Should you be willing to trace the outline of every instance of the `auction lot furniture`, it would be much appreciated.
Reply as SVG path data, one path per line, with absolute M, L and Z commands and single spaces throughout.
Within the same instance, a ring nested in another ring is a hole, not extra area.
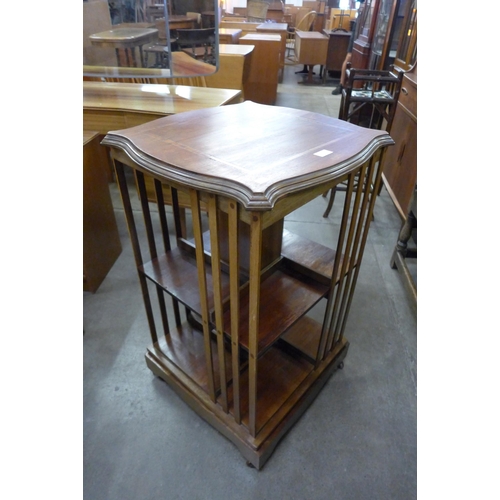
M 83 107 L 84 129 L 97 131 L 104 134 L 111 130 L 135 126 L 165 116 L 190 110 L 234 103 L 239 101 L 240 91 L 231 89 L 218 89 L 173 85 L 168 85 L 124 83 L 107 83 L 83 81 Z
M 240 37 L 239 45 L 252 45 L 255 47 L 252 53 L 248 78 L 247 83 L 244 88 L 245 99 L 262 104 L 274 104 L 276 100 L 279 80 L 281 53 L 281 36 L 278 34 L 250 33 Z
M 122 249 L 108 185 L 108 181 L 103 166 L 106 162 L 104 148 L 100 147 L 99 133 L 91 131 L 83 131 L 83 290 L 95 293 L 120 254 Z
M 352 190 L 355 177 L 360 175 L 368 183 L 380 184 L 380 164 L 386 147 L 394 142 L 386 132 L 362 128 L 324 115 L 245 101 L 235 105 L 193 111 L 167 117 L 130 129 L 110 132 L 102 142 L 110 147 L 133 247 L 152 343 L 146 354 L 146 363 L 153 373 L 167 382 L 188 405 L 233 442 L 251 465 L 261 469 L 284 434 L 293 426 L 346 356 L 348 345 L 344 332 L 376 198 L 372 191 Z M 344 213 L 338 232 L 336 249 L 328 248 L 283 230 L 284 217 L 345 178 L 349 180 Z M 192 199 L 192 233 L 183 238 L 176 201 L 180 192 Z M 151 207 L 144 182 L 145 173 L 154 178 L 157 203 Z M 164 213 L 163 186 L 170 186 L 174 215 Z M 133 193 L 139 192 L 142 215 L 132 209 L 129 186 Z M 202 203 L 208 212 L 208 219 L 200 211 Z
M 314 31 L 309 32 L 297 31 L 295 33 L 295 51 L 297 63 L 308 66 L 308 81 L 312 82 L 313 69 L 314 65 L 319 65 L 324 66 L 326 62 L 328 49 L 329 38 L 324 34 Z
M 92 45 L 105 48 L 114 48 L 116 52 L 118 66 L 121 66 L 121 59 L 119 53 L 119 49 L 125 49 L 126 55 L 126 66 L 138 67 L 134 49 L 139 48 L 141 66 L 145 66 L 144 62 L 143 45 L 156 41 L 158 37 L 158 30 L 150 28 L 118 27 L 118 28 L 97 33 L 90 35 Z

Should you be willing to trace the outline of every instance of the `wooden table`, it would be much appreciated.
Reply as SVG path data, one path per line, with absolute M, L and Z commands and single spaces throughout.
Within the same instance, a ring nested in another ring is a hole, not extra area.
M 323 34 L 315 31 L 307 32 L 297 31 L 295 34 L 295 50 L 297 61 L 297 63 L 308 66 L 308 81 L 312 83 L 313 65 L 325 65 L 327 57 L 328 45 L 329 38 Z
M 182 29 L 191 29 L 196 27 L 197 21 L 197 17 L 190 16 L 186 15 L 173 15 L 169 17 L 169 30 Z
M 132 127 L 165 116 L 195 109 L 220 106 L 238 102 L 241 92 L 233 89 L 222 89 L 168 85 L 83 82 L 83 107 L 84 129 L 97 131 L 104 134 L 111 130 Z
M 381 175 L 382 156 L 386 146 L 394 143 L 387 132 L 362 128 L 326 115 L 248 102 L 165 117 L 133 129 L 111 132 L 103 141 L 111 149 L 133 246 L 152 342 L 146 353 L 146 363 L 153 373 L 165 380 L 184 401 L 237 446 L 248 462 L 261 469 L 280 440 L 300 417 L 347 354 L 348 346 L 344 331 L 361 261 Z M 338 248 L 330 249 L 283 230 L 284 217 L 347 178 L 350 188 L 338 234 Z M 144 190 L 143 172 L 154 177 L 158 194 L 166 184 L 172 191 L 175 246 L 171 242 L 162 198 L 155 207 L 143 203 L 143 214 L 136 213 L 130 204 L 125 171 L 130 168 L 135 172 L 139 190 Z M 192 233 L 182 237 L 175 200 L 180 192 L 192 199 Z M 202 230 L 200 203 L 208 209 L 208 230 Z M 357 176 L 375 190 L 352 190 Z M 148 237 L 138 237 L 136 222 L 144 223 Z
M 119 49 L 125 49 L 126 55 L 127 66 L 137 67 L 137 61 L 135 55 L 135 49 L 139 47 L 141 66 L 145 66 L 142 48 L 144 44 L 153 42 L 158 39 L 158 30 L 153 28 L 144 28 L 122 27 L 93 34 L 89 37 L 93 45 L 106 48 L 114 48 L 116 52 L 118 66 L 121 66 L 121 59 L 119 55 Z M 129 56 L 129 50 L 131 55 L 131 62 Z
M 237 44 L 242 33 L 242 29 L 219 28 L 219 44 Z

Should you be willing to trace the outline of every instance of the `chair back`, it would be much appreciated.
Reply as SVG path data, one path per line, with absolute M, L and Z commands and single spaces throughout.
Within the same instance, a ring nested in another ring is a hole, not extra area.
M 215 49 L 215 28 L 202 28 L 198 29 L 177 29 L 177 43 L 180 49 L 182 49 L 194 58 L 200 58 L 205 62 L 211 64 L 216 64 Z
M 265 22 L 267 17 L 267 13 L 269 6 L 270 1 L 262 0 L 247 0 L 247 20 L 251 22 L 256 22 L 260 21 Z
M 341 102 L 339 112 L 339 119 L 353 123 L 366 128 L 383 129 L 390 132 L 399 98 L 404 72 L 396 69 L 392 64 L 389 70 L 375 70 L 351 68 L 351 64 L 347 63 L 347 82 L 342 92 Z
M 202 18 L 201 13 L 195 12 L 186 12 L 186 16 L 191 17 L 196 17 L 196 24 L 198 28 L 201 28 L 202 20 Z
M 317 12 L 315 11 L 310 11 L 300 20 L 295 29 L 297 31 L 310 31 L 314 23 L 317 16 Z

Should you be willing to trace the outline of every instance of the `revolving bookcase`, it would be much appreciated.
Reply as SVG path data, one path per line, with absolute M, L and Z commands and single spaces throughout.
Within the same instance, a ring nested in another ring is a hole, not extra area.
M 154 374 L 166 381 L 192 409 L 233 442 L 248 462 L 260 470 L 286 432 L 292 427 L 345 357 L 349 346 L 344 333 L 378 189 L 354 191 L 355 177 L 366 179 L 365 185 L 380 185 L 383 152 L 393 141 L 385 131 L 366 129 L 320 114 L 247 102 L 234 105 L 193 111 L 165 117 L 137 127 L 108 133 L 103 142 L 110 148 L 123 201 L 152 340 L 145 361 Z M 344 180 L 348 183 L 336 248 L 328 248 L 284 229 L 284 217 Z

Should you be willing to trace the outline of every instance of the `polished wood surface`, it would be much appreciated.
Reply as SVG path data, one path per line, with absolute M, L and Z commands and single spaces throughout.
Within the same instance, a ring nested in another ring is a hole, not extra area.
M 211 75 L 204 76 L 207 87 L 216 88 L 236 89 L 242 91 L 241 100 L 246 100 L 244 89 L 248 87 L 249 83 L 250 69 L 251 60 L 254 49 L 253 45 L 219 44 L 219 68 L 217 72 Z
M 241 91 L 229 89 L 218 89 L 172 85 L 166 85 L 118 83 L 83 82 L 83 102 L 84 128 L 98 131 L 104 134 L 111 130 L 131 127 L 165 116 L 195 109 L 217 106 L 238 102 Z
M 279 80 L 281 55 L 282 40 L 279 34 L 249 33 L 240 38 L 240 44 L 247 45 L 254 45 L 255 48 L 252 54 L 248 82 L 244 89 L 245 99 L 251 100 L 257 103 L 266 104 L 274 104 L 276 100 Z
M 321 184 L 332 177 L 336 169 L 345 173 L 338 165 L 359 161 L 379 143 L 393 144 L 391 137 L 384 131 L 360 128 L 349 123 L 317 114 L 293 109 L 260 105 L 249 101 L 240 104 L 209 109 L 202 109 L 161 119 L 140 128 L 118 131 L 108 134 L 105 143 L 112 145 L 128 145 L 128 153 L 139 160 L 141 150 L 147 149 L 157 166 L 151 173 L 160 172 L 173 181 L 186 183 L 185 174 L 189 171 L 189 185 L 207 189 L 219 194 L 230 193 L 247 209 L 262 210 L 271 210 L 278 199 L 299 189 L 297 184 L 300 179 L 310 187 Z M 241 127 L 246 133 L 226 142 L 222 148 L 219 137 L 233 137 L 235 127 Z M 169 164 L 169 159 L 175 156 L 182 158 L 182 173 Z M 239 143 L 243 138 L 254 145 L 251 156 L 241 148 Z M 209 118 L 211 123 L 208 129 L 202 124 Z M 162 129 L 162 138 L 152 132 Z M 200 139 L 204 146 L 200 150 Z
M 128 52 L 126 53 L 127 66 L 138 66 L 135 54 L 135 48 L 139 48 L 140 54 L 140 65 L 143 66 L 143 57 L 142 46 L 148 43 L 155 42 L 158 38 L 158 30 L 150 28 L 141 28 L 125 26 L 126 27 L 119 27 L 109 30 L 93 34 L 89 36 L 92 45 L 105 48 L 114 48 L 115 50 L 122 49 L 131 50 L 131 61 L 129 61 Z M 123 65 L 119 54 L 117 51 L 118 66 Z
M 362 128 L 324 115 L 245 101 L 238 105 L 199 110 L 166 117 L 135 128 L 109 133 L 102 142 L 111 149 L 135 257 L 152 343 L 146 353 L 146 363 L 153 373 L 165 380 L 189 406 L 235 444 L 249 463 L 260 469 L 269 458 L 279 441 L 302 415 L 334 371 L 340 368 L 349 348 L 344 332 L 376 198 L 370 190 L 353 192 L 354 179 L 360 176 L 366 184 L 379 188 L 384 148 L 393 143 L 387 132 Z M 350 186 L 340 224 L 337 248 L 331 249 L 283 231 L 285 216 L 348 177 Z M 139 193 L 145 193 L 144 174 L 155 178 L 156 206 L 141 196 L 142 215 L 132 208 L 126 173 L 131 168 Z M 176 200 L 180 192 L 190 196 L 192 221 L 191 234 L 182 234 Z M 167 185 L 173 199 L 174 229 L 169 227 L 161 194 Z M 135 226 L 136 216 L 145 222 L 146 236 L 139 236 Z M 202 203 L 208 212 L 207 225 L 202 219 Z M 185 315 L 179 314 L 181 303 L 186 308 Z M 308 313 L 315 309 L 322 319 Z M 174 247 L 170 235 L 177 235 Z
M 220 21 L 219 28 L 241 29 L 242 31 L 240 38 L 244 36 L 249 33 L 253 33 L 257 31 L 257 27 L 263 23 L 258 22 L 234 21 L 230 18 L 225 18 Z
M 332 32 L 329 30 L 324 30 L 323 33 L 329 37 L 327 56 L 325 66 L 324 81 L 326 78 L 328 70 L 329 71 L 340 73 L 346 56 L 350 38 L 351 38 L 351 32 L 344 32 L 340 31 Z
M 106 170 L 108 164 L 105 149 L 100 146 L 100 135 L 95 131 L 83 131 L 83 290 L 88 292 L 95 293 L 120 254 L 122 249 L 108 185 Z
M 238 89 L 242 91 L 242 100 L 245 100 L 244 90 L 248 85 L 250 74 L 251 61 L 255 47 L 251 45 L 220 44 L 219 47 L 219 70 L 214 74 L 206 77 L 207 85 L 209 87 L 227 88 Z
M 237 44 L 242 33 L 242 29 L 223 28 L 219 28 L 219 44 Z
M 303 31 L 297 31 L 295 34 L 295 54 L 297 63 L 308 66 L 308 81 L 312 83 L 313 69 L 314 65 L 319 65 L 324 66 L 326 62 L 328 49 L 329 38 L 323 34 L 316 31 L 305 32 Z
M 281 42 L 280 65 L 281 70 L 280 77 L 280 83 L 282 80 L 285 63 L 286 44 L 288 31 L 288 23 L 277 23 L 264 23 L 260 25 L 256 28 L 257 33 L 272 34 L 279 34 L 281 37 Z
M 401 88 L 391 130 L 391 134 L 397 145 L 389 150 L 384 164 L 383 181 L 400 215 L 403 219 L 407 217 L 410 202 L 417 180 L 417 64 L 403 75 Z

